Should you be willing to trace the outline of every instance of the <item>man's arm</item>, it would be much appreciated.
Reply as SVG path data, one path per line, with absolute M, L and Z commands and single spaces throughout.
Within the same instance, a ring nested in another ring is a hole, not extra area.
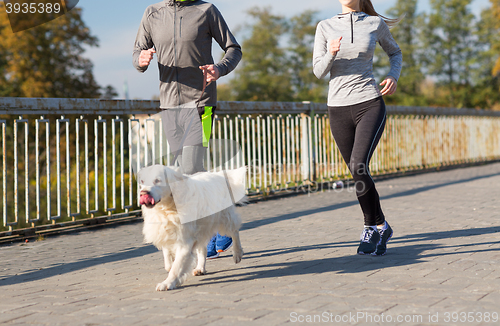
M 219 62 L 214 65 L 217 69 L 220 76 L 225 76 L 235 69 L 242 56 L 241 47 L 238 43 L 233 35 L 230 31 L 222 15 L 216 7 L 212 5 L 207 14 L 209 20 L 211 35 L 225 52 L 224 57 Z
M 157 52 L 153 48 L 154 45 L 152 39 L 150 32 L 150 28 L 148 20 L 149 12 L 148 8 L 145 12 L 141 21 L 135 42 L 133 54 L 133 64 L 136 69 L 141 72 L 145 72 L 147 69 L 152 58 L 153 58 L 153 53 Z

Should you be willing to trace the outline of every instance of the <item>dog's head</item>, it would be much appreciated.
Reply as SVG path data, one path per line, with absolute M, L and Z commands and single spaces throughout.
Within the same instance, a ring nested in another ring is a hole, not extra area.
M 154 165 L 152 166 L 146 167 L 140 170 L 138 174 L 138 179 L 140 195 L 139 204 L 149 208 L 153 208 L 158 203 L 172 195 L 165 169 L 169 169 L 162 165 Z

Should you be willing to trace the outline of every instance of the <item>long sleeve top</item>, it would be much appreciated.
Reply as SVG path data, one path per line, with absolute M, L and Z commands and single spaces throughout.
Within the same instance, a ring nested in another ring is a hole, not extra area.
M 377 41 L 389 57 L 391 67 L 388 75 L 393 77 L 398 81 L 402 66 L 402 52 L 392 36 L 386 23 L 379 16 L 371 16 L 363 12 L 352 12 L 345 14 L 340 14 L 326 20 L 321 21 L 318 25 L 316 31 L 313 55 L 313 73 L 320 79 L 330 73 L 328 100 L 328 106 L 346 106 L 360 103 L 382 96 L 373 75 L 373 56 Z M 328 51 L 331 40 L 337 39 L 342 36 L 340 49 L 335 56 Z
M 155 47 L 158 62 L 160 85 L 160 107 L 164 109 L 176 107 L 195 101 L 198 106 L 212 106 L 216 105 L 217 98 L 215 81 L 207 86 L 205 92 L 201 94 L 203 86 L 203 73 L 199 66 L 215 63 L 212 56 L 212 38 L 216 41 L 226 54 L 215 66 L 219 69 L 220 76 L 224 76 L 233 70 L 242 58 L 241 48 L 232 34 L 218 9 L 212 4 L 200 0 L 178 2 L 171 0 L 165 0 L 148 7 L 143 16 L 135 42 L 133 53 L 133 66 L 142 73 L 149 67 L 139 67 L 139 57 L 141 51 Z M 197 102 L 201 95 L 201 101 Z

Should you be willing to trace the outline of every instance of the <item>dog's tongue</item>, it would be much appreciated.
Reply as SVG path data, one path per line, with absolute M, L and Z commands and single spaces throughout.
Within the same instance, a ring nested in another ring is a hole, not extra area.
M 147 204 L 154 205 L 155 203 L 155 201 L 153 197 L 149 194 L 144 194 L 146 195 L 141 195 L 140 198 L 139 204 L 142 205 L 149 205 Z

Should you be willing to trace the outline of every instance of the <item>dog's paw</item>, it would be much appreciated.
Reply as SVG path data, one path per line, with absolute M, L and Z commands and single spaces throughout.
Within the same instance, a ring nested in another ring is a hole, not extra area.
M 206 270 L 204 269 L 194 269 L 193 272 L 193 276 L 201 276 L 206 274 Z
M 233 253 L 233 260 L 235 264 L 238 264 L 242 259 L 242 253 Z
M 167 289 L 167 288 L 166 284 L 162 283 L 158 283 L 156 287 L 156 291 L 166 291 Z

